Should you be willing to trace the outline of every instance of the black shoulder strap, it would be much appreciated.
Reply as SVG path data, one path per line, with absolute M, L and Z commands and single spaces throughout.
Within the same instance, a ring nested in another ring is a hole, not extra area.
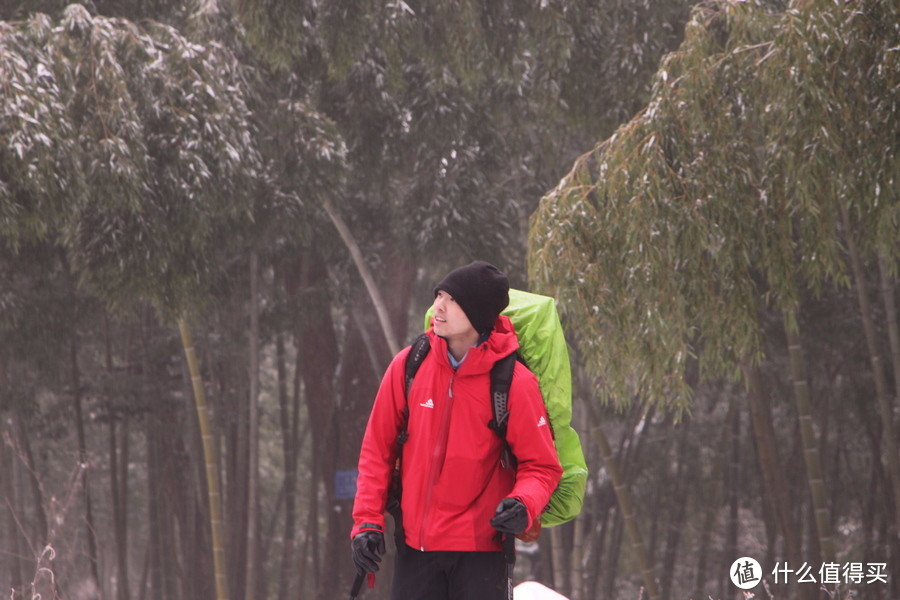
M 491 371 L 490 389 L 491 393 L 493 413 L 493 418 L 489 425 L 500 437 L 505 439 L 509 412 L 508 407 L 509 392 L 515 364 L 517 357 L 516 352 L 511 354 L 496 362 Z
M 490 389 L 492 402 L 493 418 L 488 425 L 503 441 L 503 450 L 501 454 L 501 465 L 505 468 L 516 468 L 517 461 L 506 440 L 507 423 L 509 414 L 508 404 L 510 387 L 517 358 L 517 353 L 513 353 L 496 362 L 491 371 Z
M 405 391 L 408 398 L 412 381 L 416 373 L 430 350 L 430 342 L 426 333 L 421 333 L 412 344 L 410 351 L 406 358 L 405 369 Z
M 404 383 L 407 402 L 404 406 L 403 413 L 403 422 L 398 439 L 401 449 L 408 436 L 407 431 L 407 426 L 409 415 L 408 398 L 412 382 L 415 375 L 430 350 L 430 341 L 426 333 L 421 333 L 414 341 L 406 358 L 405 365 L 405 379 Z

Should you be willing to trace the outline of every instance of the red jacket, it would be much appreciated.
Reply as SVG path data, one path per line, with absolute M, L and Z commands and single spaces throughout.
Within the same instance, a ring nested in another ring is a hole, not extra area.
M 400 352 L 389 365 L 377 394 L 362 443 L 351 536 L 374 525 L 384 529 L 384 514 L 389 482 L 397 451 L 397 436 L 402 423 L 404 406 L 409 406 L 408 440 L 402 451 L 402 511 L 407 545 L 422 550 L 469 551 L 501 550 L 489 521 L 503 497 L 518 497 L 527 507 L 529 523 L 540 516 L 562 474 L 536 377 L 522 363 L 516 363 L 509 394 L 509 415 L 506 439 L 519 464 L 515 471 L 500 467 L 502 440 L 488 425 L 493 416 L 490 398 L 490 371 L 496 361 L 518 349 L 518 341 L 508 318 L 500 315 L 488 340 L 471 349 L 456 372 L 449 363 L 447 341 L 428 331 L 432 348 L 416 373 L 407 402 L 405 395 L 404 367 L 409 348 Z

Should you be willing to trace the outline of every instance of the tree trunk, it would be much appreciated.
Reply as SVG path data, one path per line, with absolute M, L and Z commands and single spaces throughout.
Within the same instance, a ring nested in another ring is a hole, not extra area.
M 728 477 L 728 515 L 725 539 L 725 550 L 720 562 L 717 566 L 719 597 L 725 597 L 730 585 L 730 581 L 727 572 L 734 560 L 741 557 L 738 553 L 739 517 L 740 499 L 742 495 L 742 466 L 740 458 L 741 422 L 739 410 L 734 410 L 729 412 L 730 421 Z
M 31 541 L 33 546 L 40 547 L 47 543 L 48 533 L 48 519 L 45 510 L 44 495 L 41 483 L 38 477 L 28 436 L 19 406 L 15 405 L 12 411 L 13 448 L 20 461 L 25 465 L 32 495 L 32 506 L 34 507 L 37 539 Z
M 587 400 L 588 412 L 591 424 L 591 434 L 600 451 L 604 467 L 612 481 L 627 533 L 632 546 L 632 550 L 638 562 L 646 593 L 650 600 L 656 600 L 660 598 L 660 594 L 637 521 L 637 516 L 632 505 L 630 492 L 620 476 L 616 461 L 608 442 L 600 427 L 599 418 L 593 405 Z
M 723 497 L 723 488 L 725 465 L 725 458 L 728 454 L 727 449 L 730 438 L 728 427 L 722 427 L 717 445 L 716 457 L 711 472 L 711 476 L 705 479 L 712 488 L 706 497 L 706 501 L 702 504 L 704 513 L 703 524 L 700 534 L 697 564 L 694 586 L 693 598 L 700 598 L 706 595 L 704 591 L 707 587 L 707 563 L 710 546 L 709 540 L 713 533 L 714 524 L 720 509 Z M 738 410 L 737 402 L 732 399 L 726 418 L 726 422 L 731 422 L 733 418 L 732 413 Z
M 245 600 L 254 600 L 260 596 L 257 590 L 260 570 L 258 533 L 259 523 L 259 370 L 260 357 L 259 304 L 259 261 L 257 251 L 252 251 L 250 255 L 250 301 L 249 346 L 248 350 L 250 361 L 249 371 L 248 460 L 248 491 L 246 587 L 244 596 Z
M 228 591 L 243 600 L 246 587 L 248 545 L 247 540 L 249 518 L 249 481 L 250 473 L 249 450 L 249 360 L 246 354 L 238 351 L 240 339 L 246 341 L 247 323 L 245 319 L 246 299 L 236 294 L 229 303 L 220 306 L 220 330 L 234 350 L 223 353 L 214 353 L 207 347 L 204 364 L 214 365 L 213 373 L 218 399 L 222 407 L 221 415 L 222 447 L 217 453 L 221 458 L 222 486 L 221 491 L 224 539 Z
M 3 557 L 7 562 L 9 569 L 9 583 L 12 598 L 19 592 L 25 597 L 23 586 L 25 580 L 24 573 L 24 566 L 21 559 L 23 555 L 21 548 L 22 540 L 22 534 L 19 521 L 19 506 L 16 491 L 17 470 L 15 466 L 15 459 L 7 450 L 5 435 L 0 435 L 0 490 L 2 497 L 2 509 L 7 517 L 6 535 L 2 538 L 10 545 L 7 550 L 8 555 Z M 2 367 L 0 367 L 0 392 L 3 388 L 3 376 Z M 2 431 L 2 422 L 0 422 L 0 431 Z
M 598 498 L 596 503 L 597 509 L 594 514 L 599 522 L 599 528 L 595 523 L 593 530 L 591 549 L 591 563 L 594 567 L 588 570 L 588 583 L 586 587 L 586 598 L 600 598 L 600 593 L 599 587 L 606 555 L 606 540 L 609 536 L 610 515 L 614 506 L 613 502 L 601 503 L 601 499 L 606 495 L 601 492 L 605 487 L 610 487 L 609 496 L 614 496 L 610 486 L 600 485 L 597 494 Z
M 334 475 L 337 471 L 353 471 L 357 468 L 360 444 L 369 410 L 362 410 L 363 406 L 370 407 L 378 381 L 371 370 L 364 367 L 368 362 L 368 353 L 359 330 L 351 319 L 346 330 L 339 370 L 336 379 L 336 401 L 332 404 L 327 423 L 331 431 L 335 458 L 331 471 L 324 471 L 323 477 L 328 505 L 327 521 L 328 527 L 324 542 L 323 572 L 320 587 L 323 592 L 322 600 L 332 597 L 344 588 L 348 588 L 355 574 L 347 559 L 347 535 L 351 527 L 352 498 L 338 497 Z M 363 309 L 359 300 L 348 310 L 358 311 Z
M 379 320 L 386 343 L 392 355 L 396 354 L 400 349 L 389 314 L 387 306 L 363 257 L 362 253 L 351 232 L 327 196 L 323 202 L 323 207 L 346 245 L 369 294 Z
M 82 405 L 82 390 L 80 370 L 78 360 L 77 334 L 73 334 L 70 346 L 70 357 L 72 372 L 73 402 L 78 450 L 78 461 L 84 464 L 88 463 Z M 84 472 L 83 491 L 85 506 L 85 522 L 88 547 L 88 558 L 92 579 L 102 598 L 103 583 L 99 575 L 97 542 L 96 537 L 88 475 L 89 469 Z
M 155 553 L 153 568 L 154 585 L 156 592 L 153 596 L 173 600 L 187 600 L 182 590 L 184 579 L 181 572 L 183 555 L 179 551 L 176 529 L 178 484 L 176 477 L 177 470 L 172 460 L 180 451 L 175 439 L 179 434 L 178 421 L 170 417 L 170 409 L 160 396 L 156 394 L 156 401 L 147 417 L 148 453 L 148 479 L 152 516 L 152 533 Z
M 799 335 L 796 328 L 796 314 L 784 314 L 784 324 L 788 346 L 795 402 L 799 421 L 808 481 L 815 518 L 815 526 L 824 562 L 834 562 L 834 555 L 831 531 L 831 523 L 822 467 L 814 430 L 806 366 Z
M 287 387 L 287 360 L 284 340 L 284 336 L 278 331 L 276 338 L 277 393 L 279 408 L 284 466 L 285 471 L 284 478 L 285 513 L 283 534 L 284 542 L 278 586 L 278 599 L 296 595 L 291 592 L 292 588 L 291 574 L 294 569 L 294 564 L 296 541 L 296 496 L 299 444 L 297 439 L 299 419 L 296 405 L 290 402 Z M 295 398 L 299 397 L 299 389 L 295 389 Z
M 302 588 L 309 590 L 314 595 L 320 584 L 321 563 L 319 518 L 320 508 L 320 500 L 319 485 L 322 478 L 320 461 L 313 461 L 311 476 L 310 494 L 304 540 L 304 545 L 300 563 L 301 563 L 300 580 Z M 307 582 L 308 572 L 312 572 L 311 581 Z
M 894 527 L 893 536 L 897 539 L 900 525 L 900 456 L 896 437 L 893 413 L 894 409 L 890 396 L 882 362 L 882 356 L 876 334 L 873 314 L 868 295 L 861 257 L 854 237 L 846 207 L 842 206 L 841 210 L 855 286 L 857 291 L 860 313 L 875 385 L 876 399 L 881 417 L 882 439 L 882 455 L 893 493 Z
M 900 402 L 900 327 L 898 327 L 898 314 L 894 296 L 894 285 L 886 264 L 884 257 L 880 255 L 878 260 L 880 275 L 881 292 L 885 309 L 885 314 L 891 352 L 895 388 L 894 392 L 895 396 L 894 403 Z
M 124 516 L 124 499 L 122 495 L 123 487 L 119 481 L 120 472 L 118 456 L 118 447 L 115 418 L 111 414 L 109 422 L 109 448 L 111 497 L 113 517 L 113 527 L 117 560 L 116 593 L 117 600 L 125 600 L 129 599 L 127 548 L 127 522 Z
M 162 555 L 165 550 L 161 538 L 162 522 L 165 511 L 161 506 L 160 492 L 161 486 L 159 451 L 157 437 L 155 433 L 153 414 L 148 414 L 143 422 L 145 439 L 147 471 L 146 484 L 148 535 L 148 550 L 146 562 L 146 580 L 150 598 L 162 598 L 165 594 Z M 145 344 L 142 355 L 142 370 L 147 378 L 151 377 L 150 370 L 149 351 Z M 144 329 L 142 338 L 146 343 L 147 333 Z M 143 596 L 145 586 L 141 585 L 141 593 Z
M 619 574 L 619 566 L 625 530 L 623 515 L 621 506 L 617 506 L 617 511 L 613 522 L 607 562 L 605 566 L 605 571 L 606 575 L 603 587 L 603 598 L 606 600 L 617 600 L 616 587 L 616 581 Z M 643 600 L 643 594 L 640 599 Z
M 800 531 L 788 493 L 789 485 L 778 450 L 779 445 L 775 434 L 770 405 L 762 388 L 761 378 L 757 368 L 751 366 L 745 361 L 741 366 L 748 389 L 748 401 L 750 409 L 751 422 L 761 475 L 764 481 L 764 486 L 784 540 L 786 560 L 791 564 L 801 565 L 804 561 L 800 536 Z M 811 588 L 799 586 L 801 594 L 806 593 Z
M 561 529 L 559 526 L 549 529 L 553 571 L 554 589 L 565 596 L 570 596 L 569 584 L 570 580 L 567 576 L 566 562 Z
M 345 563 L 335 554 L 332 561 L 323 560 L 324 572 L 319 570 L 318 539 L 318 488 L 320 480 L 325 483 L 329 501 L 333 499 L 333 485 L 329 485 L 333 478 L 336 467 L 338 438 L 334 425 L 335 398 L 334 381 L 339 359 L 338 346 L 331 314 L 330 298 L 327 293 L 327 272 L 324 262 L 313 250 L 302 255 L 299 265 L 287 273 L 286 287 L 290 298 L 302 293 L 307 298 L 297 332 L 298 364 L 304 367 L 299 371 L 302 377 L 312 436 L 315 478 L 311 481 L 310 518 L 307 531 L 317 580 L 315 598 L 329 599 L 337 597 L 338 565 Z M 346 551 L 346 533 L 328 529 L 326 536 L 336 536 L 343 542 Z M 329 528 L 334 527 L 333 518 L 328 518 Z
M 584 569 L 586 526 L 586 520 L 583 516 L 579 516 L 572 521 L 573 535 L 573 540 L 570 561 L 572 600 L 582 600 L 586 598 L 584 591 L 585 578 L 584 575 Z
M 203 385 L 194 347 L 192 342 L 186 318 L 181 318 L 178 323 L 192 383 L 195 403 L 202 441 L 207 482 L 214 571 L 216 594 L 216 600 L 228 600 L 227 577 L 225 570 L 225 556 L 223 524 L 221 517 L 221 505 L 218 470 L 215 447 L 210 423 L 208 418 Z
M 315 466 L 319 471 L 329 509 L 326 513 L 327 532 L 323 537 L 324 551 L 316 598 L 334 598 L 354 577 L 352 566 L 347 559 L 347 534 L 350 528 L 350 512 L 353 498 L 335 498 L 334 476 L 337 470 L 353 470 L 357 467 L 359 447 L 372 401 L 384 368 L 392 356 L 387 344 L 372 341 L 380 361 L 378 372 L 368 366 L 373 363 L 360 330 L 350 318 L 344 328 L 343 353 L 339 353 L 330 300 L 327 294 L 327 269 L 321 258 L 312 250 L 304 255 L 300 270 L 287 273 L 289 294 L 294 295 L 302 286 L 308 299 L 298 334 L 298 360 L 303 366 L 302 375 L 313 440 L 313 455 L 320 458 Z M 397 300 L 390 315 L 392 331 L 400 330 L 406 324 L 410 291 L 415 274 L 414 266 L 405 257 L 390 261 L 390 268 L 385 270 L 389 280 L 385 285 L 394 291 L 393 295 Z M 350 316 L 354 311 L 371 310 L 372 302 L 359 296 L 346 312 Z M 338 373 L 338 364 L 345 366 L 345 371 Z
M 689 421 L 684 421 L 680 426 L 678 449 L 678 462 L 670 501 L 674 504 L 674 509 L 671 513 L 669 518 L 662 572 L 660 580 L 662 599 L 667 600 L 671 598 L 672 587 L 685 515 L 687 511 L 687 500 L 685 471 L 690 461 L 688 457 L 689 451 Z
M 130 446 L 130 433 L 131 427 L 129 414 L 125 412 L 122 416 L 120 431 L 120 440 L 118 445 L 120 454 L 119 467 L 119 489 L 120 509 L 119 513 L 120 523 L 117 524 L 119 545 L 122 556 L 118 558 L 121 562 L 120 572 L 124 573 L 123 578 L 126 599 L 130 597 L 130 591 L 128 575 L 128 542 L 129 504 L 128 498 L 129 480 Z

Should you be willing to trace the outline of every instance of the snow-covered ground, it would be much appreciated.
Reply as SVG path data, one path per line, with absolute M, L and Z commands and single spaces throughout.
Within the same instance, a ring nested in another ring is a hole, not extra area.
M 514 589 L 514 600 L 568 600 L 566 597 L 552 590 L 537 582 L 531 581 L 527 581 L 517 585 Z

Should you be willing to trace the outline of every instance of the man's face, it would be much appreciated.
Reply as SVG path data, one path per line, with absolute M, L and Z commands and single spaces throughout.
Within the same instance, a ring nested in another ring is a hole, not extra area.
M 432 324 L 436 334 L 449 340 L 462 336 L 470 337 L 474 334 L 477 338 L 477 333 L 459 304 L 454 300 L 452 296 L 443 290 L 439 290 L 434 300 Z

